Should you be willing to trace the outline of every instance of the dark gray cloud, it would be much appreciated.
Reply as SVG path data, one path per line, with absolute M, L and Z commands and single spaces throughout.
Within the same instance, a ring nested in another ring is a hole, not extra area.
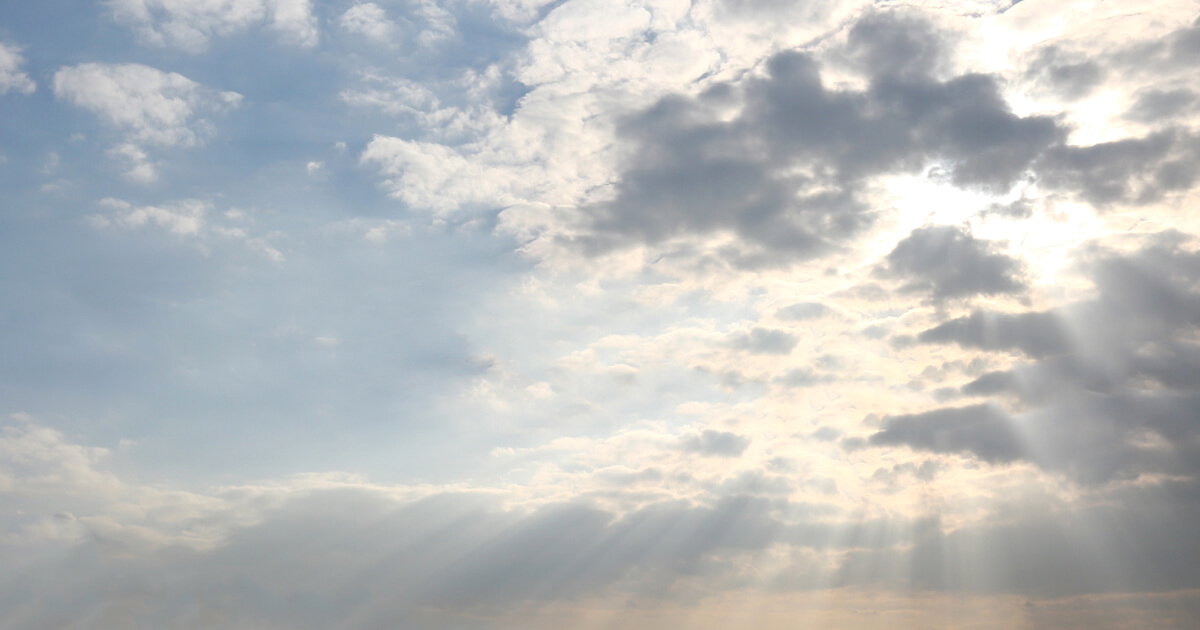
M 1142 86 L 1126 118 L 1155 126 L 1159 130 L 1149 135 L 1081 146 L 1058 143 L 1037 160 L 1034 168 L 1039 184 L 1050 190 L 1074 194 L 1101 209 L 1118 203 L 1141 204 L 1157 202 L 1170 193 L 1192 188 L 1200 175 L 1200 143 L 1182 118 L 1195 111 L 1196 99 L 1188 73 L 1200 58 L 1200 20 L 1159 39 L 1135 43 L 1085 56 L 1053 46 L 1041 49 L 1028 68 L 1025 76 L 1069 99 L 1085 96 L 1104 83 L 1108 76 L 1133 77 Z
M 918 343 L 952 343 L 988 350 L 1019 350 L 1035 361 L 982 375 L 960 387 L 960 395 L 986 397 L 1017 404 L 1022 413 L 1006 413 L 994 403 L 888 418 L 882 430 L 866 440 L 868 445 L 906 445 L 923 451 L 970 453 L 990 463 L 1023 459 L 1091 485 L 1147 473 L 1164 473 L 1189 476 L 1200 473 L 1200 427 L 1193 421 L 1200 416 L 1200 346 L 1194 339 L 1200 328 L 1200 254 L 1187 247 L 1189 240 L 1175 232 L 1155 235 L 1146 247 L 1130 255 L 1086 247 L 1079 264 L 1090 274 L 1098 292 L 1095 298 L 1051 311 L 1014 314 L 980 312 L 944 323 L 917 336 Z M 864 446 L 853 441 L 848 447 Z
M 915 230 L 899 242 L 886 258 L 879 274 L 905 280 L 902 291 L 926 293 L 936 300 L 965 297 L 982 294 L 1015 293 L 1023 290 L 1022 267 L 1018 261 L 997 251 L 994 242 L 975 238 L 965 229 L 955 226 L 926 226 Z
M 899 484 L 910 479 L 927 482 L 933 480 L 940 468 L 938 461 L 931 459 L 923 461 L 920 465 L 910 462 L 894 465 L 890 467 L 883 467 L 876 469 L 869 479 L 888 486 L 898 490 Z
M 594 232 L 582 241 L 594 252 L 633 242 L 655 243 L 678 235 L 733 231 L 754 248 L 787 257 L 814 256 L 863 229 L 873 218 L 861 195 L 866 178 L 888 172 L 916 172 L 935 159 L 947 163 L 951 180 L 961 186 L 1007 189 L 1043 150 L 1063 137 L 1063 130 L 1048 116 L 1016 116 L 1001 95 L 999 84 L 992 75 L 968 74 L 941 80 L 932 74 L 945 52 L 944 37 L 926 22 L 892 13 L 875 13 L 860 21 L 849 32 L 847 53 L 871 79 L 865 90 L 827 88 L 816 60 L 795 50 L 776 54 L 765 63 L 767 74 L 736 85 L 718 84 L 695 98 L 671 96 L 622 122 L 618 135 L 629 146 L 613 200 L 587 209 Z
M 1051 148 L 1037 161 L 1036 170 L 1040 182 L 1049 188 L 1075 193 L 1085 200 L 1102 208 L 1118 203 L 1144 204 L 1158 201 L 1167 193 L 1192 188 L 1200 171 L 1200 140 L 1182 131 L 1170 129 L 1139 138 L 1126 139 L 1086 146 L 1058 145 Z
M 1026 79 L 1035 81 L 1042 87 L 1070 100 L 1076 100 L 1086 97 L 1102 84 L 1107 75 L 1107 69 L 1097 61 L 1080 55 L 1073 55 L 1056 46 L 1051 45 L 1039 50 L 1027 68 L 1025 75 Z
M 910 80 L 921 80 L 934 75 L 939 66 L 945 63 L 946 34 L 937 30 L 933 24 L 921 17 L 900 12 L 868 14 L 854 25 L 848 33 L 848 53 L 866 73 L 875 77 L 893 77 Z
M 1200 16 L 1189 25 L 1173 32 L 1163 38 L 1147 42 L 1139 42 L 1114 54 L 1113 64 L 1120 66 L 1123 71 L 1159 75 L 1176 70 L 1193 68 L 1200 59 Z
M 1010 462 L 1021 457 L 1023 452 L 1019 437 L 1005 412 L 990 405 L 978 405 L 968 407 L 941 409 L 919 414 L 885 417 L 882 430 L 872 435 L 868 440 L 869 445 L 882 446 L 907 445 L 917 449 L 943 453 L 971 453 L 985 461 L 993 463 Z
M 800 302 L 780 309 L 776 312 L 776 316 L 781 319 L 792 321 L 802 321 L 832 316 L 838 314 L 835 310 L 823 304 L 815 302 Z
M 916 341 L 923 343 L 952 343 L 985 350 L 1018 350 L 1031 357 L 1040 358 L 1069 353 L 1133 357 L 1135 351 L 1178 347 L 1178 335 L 1200 323 L 1200 298 L 1196 286 L 1200 278 L 1200 256 L 1184 246 L 1189 238 L 1174 231 L 1151 236 L 1151 243 L 1135 254 L 1123 256 L 1092 247 L 1081 251 L 1079 264 L 1091 278 L 1098 292 L 1096 299 L 1068 305 L 1051 311 L 1016 313 L 977 311 L 968 316 L 954 319 L 917 334 Z
M 735 336 L 732 343 L 735 348 L 758 354 L 769 354 L 782 355 L 790 353 L 798 343 L 798 339 L 793 335 L 783 330 L 755 327 L 748 332 Z
M 1057 314 L 1033 312 L 1016 314 L 987 311 L 975 311 L 971 315 L 954 319 L 918 334 L 916 340 L 921 343 L 956 343 L 962 346 L 992 351 L 1018 350 L 1030 356 L 1039 357 L 1068 352 L 1070 345 L 1065 324 Z
M 1137 99 L 1134 104 L 1126 114 L 1127 118 L 1145 123 L 1157 123 L 1171 118 L 1193 108 L 1198 98 L 1196 93 L 1190 90 L 1180 88 L 1168 90 L 1151 89 L 1139 93 Z
M 943 77 L 949 37 L 926 20 L 896 12 L 872 12 L 849 29 L 845 46 L 835 54 L 869 78 L 862 90 L 829 87 L 816 60 L 798 51 L 784 51 L 765 61 L 766 74 L 736 83 L 720 83 L 696 97 L 671 96 L 621 122 L 617 133 L 627 148 L 613 199 L 584 209 L 590 230 L 579 241 L 589 252 L 602 252 L 634 242 L 655 244 L 677 236 L 729 231 L 741 237 L 741 244 L 721 253 L 737 266 L 755 267 L 818 255 L 853 237 L 874 220 L 863 189 L 870 178 L 886 173 L 913 173 L 935 162 L 944 167 L 949 181 L 958 186 L 1005 191 L 1023 177 L 1031 177 L 1047 190 L 1075 195 L 1102 208 L 1120 203 L 1146 204 L 1191 187 L 1200 179 L 1200 140 L 1174 126 L 1146 136 L 1082 146 L 1067 144 L 1068 130 L 1056 116 L 1016 116 L 1003 97 L 998 79 L 982 73 Z M 1067 98 L 1082 98 L 1101 85 L 1124 56 L 1088 58 L 1051 47 L 1041 50 L 1026 67 L 1026 76 Z M 1144 93 L 1129 115 L 1141 119 L 1184 110 L 1192 97 L 1186 89 Z M 1193 26 L 1172 35 L 1157 54 L 1172 59 L 1188 57 L 1200 30 Z M 994 209 L 1014 218 L 1029 216 L 1025 205 Z
M 1011 219 L 1022 219 L 1029 218 L 1033 213 L 1033 209 L 1032 205 L 1028 199 L 1023 198 L 1016 201 L 1008 203 L 996 203 L 990 204 L 980 212 L 980 216 L 984 217 L 995 216 L 999 216 Z
M 883 428 L 862 442 L 844 444 L 851 450 L 865 446 L 906 446 L 919 451 L 970 455 L 994 465 L 1023 460 L 1089 485 L 1103 484 L 1113 479 L 1129 479 L 1148 472 L 1194 473 L 1200 461 L 1196 459 L 1195 432 L 1183 428 L 1187 420 L 1200 412 L 1200 396 L 1121 394 L 1105 396 L 1075 392 L 1064 394 L 1050 404 L 1016 416 L 992 404 L 940 409 L 924 413 L 884 418 Z M 1143 442 L 1148 430 L 1165 438 L 1183 440 L 1165 453 Z
M 731 432 L 725 432 L 708 429 L 697 435 L 687 437 L 681 442 L 685 451 L 709 456 L 732 457 L 740 456 L 750 444 L 751 439 Z
M 1009 371 L 995 371 L 982 375 L 961 388 L 961 394 L 972 396 L 988 396 L 1004 392 L 1012 388 L 1015 382 L 1015 376 Z

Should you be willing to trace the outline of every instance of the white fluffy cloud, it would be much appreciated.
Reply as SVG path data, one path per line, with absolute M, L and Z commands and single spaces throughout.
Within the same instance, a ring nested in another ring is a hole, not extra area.
M 242 99 L 240 94 L 211 89 L 176 73 L 165 72 L 141 64 L 117 64 L 86 63 L 59 69 L 54 76 L 54 90 L 57 97 L 93 113 L 123 134 L 122 140 L 110 153 L 128 164 L 127 176 L 138 181 L 152 181 L 155 177 L 154 166 L 146 152 L 146 148 L 190 147 L 202 144 L 214 133 L 214 126 L 205 116 L 225 112 L 238 106 Z
M 385 43 L 391 41 L 396 34 L 397 30 L 396 24 L 388 18 L 386 13 L 378 4 L 368 2 L 356 4 L 344 12 L 339 21 L 343 29 L 353 33 L 360 34 L 377 43 Z
M 25 73 L 20 70 L 24 60 L 21 54 L 21 48 L 12 44 L 0 41 L 0 95 L 11 91 L 26 94 L 32 94 L 36 89 L 36 83 Z
M 143 40 L 154 45 L 175 47 L 195 54 L 206 50 L 212 38 L 232 35 L 264 23 L 290 43 L 307 47 L 316 45 L 319 40 L 319 31 L 310 0 L 109 0 L 108 4 L 115 19 L 120 23 L 132 26 Z

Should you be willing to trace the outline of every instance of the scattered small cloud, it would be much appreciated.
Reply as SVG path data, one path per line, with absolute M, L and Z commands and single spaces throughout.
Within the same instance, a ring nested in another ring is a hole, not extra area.
M 171 0 L 108 0 L 107 4 L 116 22 L 131 27 L 143 42 L 151 45 L 173 47 L 195 55 L 207 50 L 213 38 L 229 36 L 260 25 L 276 32 L 281 40 L 301 47 L 313 47 L 319 42 L 318 22 L 310 0 L 201 0 L 182 4 Z
M 743 454 L 749 446 L 751 441 L 744 436 L 734 433 L 707 429 L 699 434 L 686 437 L 681 440 L 681 446 L 687 452 L 709 456 L 726 457 L 737 457 Z
M 14 92 L 27 95 L 35 92 L 37 88 L 36 84 L 21 68 L 24 62 L 21 48 L 12 44 L 0 41 L 0 96 L 9 92 Z
M 59 69 L 54 76 L 54 90 L 56 97 L 95 114 L 105 123 L 123 135 L 123 140 L 110 150 L 110 155 L 126 165 L 126 176 L 136 181 L 148 182 L 156 179 L 156 169 L 146 149 L 184 148 L 202 145 L 215 133 L 215 127 L 205 116 L 224 113 L 239 106 L 243 97 L 239 93 L 211 89 L 176 73 L 169 73 L 141 64 L 119 64 L 85 63 Z

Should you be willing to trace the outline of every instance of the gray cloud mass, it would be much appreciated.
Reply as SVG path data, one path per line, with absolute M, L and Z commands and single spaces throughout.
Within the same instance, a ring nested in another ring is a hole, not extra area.
M 1089 272 L 1099 292 L 1094 300 L 1067 305 L 1053 311 L 1010 314 L 981 311 L 942 324 L 917 335 L 918 343 L 953 343 L 985 350 L 1019 350 L 1033 362 L 985 374 L 960 387 L 961 395 L 1016 400 L 1025 411 L 1013 415 L 992 403 L 886 418 L 882 429 L 867 440 L 870 445 L 906 445 L 922 451 L 970 453 L 989 463 L 1023 459 L 1091 484 L 1153 472 L 1194 476 L 1200 472 L 1200 382 L 1200 351 L 1193 337 L 1200 328 L 1200 254 L 1185 247 L 1190 242 L 1174 232 L 1155 235 L 1140 251 L 1125 256 L 1102 250 L 1085 251 L 1080 264 Z
M 691 436 L 682 441 L 682 446 L 685 451 L 708 456 L 731 457 L 738 457 L 749 447 L 750 439 L 735 433 L 707 429 L 697 435 Z
M 928 293 L 935 299 L 959 298 L 979 294 L 1016 293 L 1023 289 L 1021 263 L 1006 255 L 995 252 L 994 243 L 975 238 L 963 228 L 952 226 L 926 226 L 915 230 L 908 236 L 901 240 L 885 259 L 886 266 L 881 269 L 881 274 L 908 280 L 902 287 L 903 291 Z
M 933 161 L 947 161 L 955 185 L 1003 190 L 1012 185 L 1044 149 L 1059 141 L 1064 133 L 1050 116 L 1016 116 L 1001 95 L 996 77 L 969 73 L 942 81 L 931 74 L 945 51 L 942 36 L 924 21 L 880 12 L 860 20 L 849 33 L 849 53 L 862 64 L 871 81 L 864 90 L 827 88 L 818 63 L 808 54 L 788 50 L 766 61 L 767 76 L 746 80 L 743 85 L 717 84 L 695 98 L 671 96 L 623 122 L 619 136 L 631 145 L 613 200 L 590 208 L 595 233 L 583 240 L 595 252 L 634 242 L 656 243 L 679 235 L 731 230 L 755 246 L 785 257 L 810 257 L 825 251 L 871 224 L 873 213 L 860 194 L 866 179 L 879 174 L 917 171 Z

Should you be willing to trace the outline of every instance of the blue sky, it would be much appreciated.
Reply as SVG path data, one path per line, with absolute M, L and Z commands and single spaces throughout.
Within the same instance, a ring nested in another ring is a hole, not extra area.
M 0 556 L 0 630 L 53 627 L 404 628 L 1052 628 L 1193 627 L 1200 616 L 1200 424 L 1200 217 L 1194 211 L 1200 183 L 1200 19 L 1192 2 L 763 2 L 743 0 L 114 0 L 9 4 L 0 14 Z

